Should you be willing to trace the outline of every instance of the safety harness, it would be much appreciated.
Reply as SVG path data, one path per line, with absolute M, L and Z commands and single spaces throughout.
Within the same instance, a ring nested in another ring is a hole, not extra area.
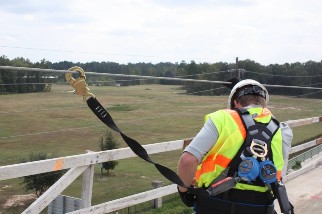
M 272 183 L 276 181 L 276 174 L 277 172 L 275 167 L 272 163 L 273 158 L 272 155 L 271 142 L 273 137 L 278 130 L 279 126 L 279 122 L 273 118 L 271 118 L 270 122 L 267 124 L 260 123 L 255 121 L 245 108 L 235 109 L 235 110 L 240 116 L 242 120 L 243 124 L 246 129 L 246 137 L 244 142 L 235 156 L 232 160 L 229 166 L 228 176 L 233 176 L 237 172 L 242 179 L 241 183 L 242 182 L 252 183 L 254 185 L 265 186 L 263 185 Z
M 113 130 L 119 133 L 125 142 L 131 149 L 135 154 L 144 160 L 154 165 L 159 172 L 166 178 L 172 182 L 178 185 L 188 189 L 189 192 L 197 196 L 198 202 L 205 203 L 210 198 L 209 193 L 202 188 L 198 188 L 190 187 L 186 186 L 177 174 L 172 170 L 167 167 L 157 163 L 152 160 L 149 156 L 147 152 L 142 145 L 122 132 L 120 128 L 116 124 L 111 116 L 108 112 L 99 102 L 92 93 L 89 93 L 89 89 L 85 81 L 85 72 L 79 67 L 76 66 L 69 69 L 71 71 L 75 71 L 79 72 L 80 76 L 79 78 L 75 80 L 70 73 L 66 73 L 65 77 L 69 84 L 73 86 L 75 90 L 74 93 L 80 95 L 82 95 L 88 106 L 99 119 L 107 126 Z M 236 210 L 242 210 L 246 209 L 249 205 L 235 203 L 233 204 L 234 210 L 230 205 L 228 206 L 231 211 Z M 267 210 L 267 206 L 259 206 L 255 207 L 250 208 L 251 213 L 263 213 L 257 211 Z M 255 129 L 253 130 L 253 125 L 249 125 L 249 129 L 252 133 L 256 133 Z M 218 207 L 226 207 L 225 202 L 220 205 L 218 203 Z M 238 160 L 233 160 L 232 167 L 234 167 Z M 200 211 L 199 213 L 208 213 L 206 212 Z M 227 213 L 233 213 L 232 211 Z M 90 96 L 87 100 L 85 99 Z M 206 200 L 199 200 L 204 199 Z M 256 149 L 256 147 L 253 148 Z
M 202 214 L 219 213 L 245 213 L 274 214 L 274 208 L 273 201 L 277 198 L 280 204 L 282 213 L 294 213 L 293 207 L 288 200 L 285 188 L 277 179 L 277 171 L 272 161 L 273 157 L 271 146 L 271 142 L 275 134 L 279 128 L 279 122 L 272 117 L 268 124 L 259 123 L 254 120 L 247 109 L 242 108 L 240 109 L 233 109 L 240 115 L 247 134 L 244 142 L 237 153 L 223 173 L 217 177 L 207 189 L 209 195 L 201 194 L 197 195 L 197 212 Z M 268 186 L 268 192 L 260 192 L 245 190 L 233 189 L 239 183 L 243 183 L 263 187 Z

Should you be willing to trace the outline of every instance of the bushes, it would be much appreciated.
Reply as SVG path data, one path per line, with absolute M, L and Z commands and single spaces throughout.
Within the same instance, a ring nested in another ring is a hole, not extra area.
M 65 173 L 65 169 L 60 171 L 49 172 L 45 173 L 27 176 L 24 177 L 23 180 L 22 184 L 25 185 L 25 189 L 28 190 L 32 190 L 38 197 L 40 196 L 50 187 Z M 37 153 L 30 153 L 28 156 L 28 160 L 23 160 L 23 162 L 29 162 L 48 159 L 50 158 L 54 158 L 54 155 L 49 155 L 48 153 L 44 152 L 41 152 Z
M 101 137 L 100 148 L 101 151 L 117 149 L 118 148 L 118 144 L 116 140 L 113 136 L 111 131 L 107 131 L 104 140 L 103 136 Z M 114 169 L 118 163 L 117 161 L 110 161 L 102 163 L 102 167 L 107 171 L 107 175 L 109 175 L 109 171 Z

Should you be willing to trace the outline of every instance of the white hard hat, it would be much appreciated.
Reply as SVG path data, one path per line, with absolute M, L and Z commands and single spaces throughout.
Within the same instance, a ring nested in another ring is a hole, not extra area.
M 267 105 L 269 101 L 269 95 L 267 90 L 263 85 L 256 81 L 251 79 L 246 79 L 237 83 L 232 89 L 229 96 L 228 101 L 228 108 L 233 108 L 233 100 L 235 100 L 244 95 L 250 94 L 254 94 L 262 97 L 265 98 Z

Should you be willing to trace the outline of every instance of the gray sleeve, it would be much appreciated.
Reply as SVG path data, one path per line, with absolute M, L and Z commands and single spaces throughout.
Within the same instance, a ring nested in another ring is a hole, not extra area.
M 211 119 L 208 119 L 206 123 L 205 123 L 203 127 L 195 137 L 189 145 L 185 148 L 184 152 L 188 152 L 195 156 L 198 160 L 199 163 L 201 163 L 202 159 L 207 152 L 214 146 L 216 142 L 218 137 L 218 133 L 217 129 Z
M 293 133 L 291 128 L 285 123 L 281 122 L 280 125 L 282 136 L 282 145 L 283 155 L 284 163 L 284 167 L 282 171 L 282 176 L 283 178 L 286 174 L 287 173 L 288 159 L 291 148 L 291 145 L 293 137 Z

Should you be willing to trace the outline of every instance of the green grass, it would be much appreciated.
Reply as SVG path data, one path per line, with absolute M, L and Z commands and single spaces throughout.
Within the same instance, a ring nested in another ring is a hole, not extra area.
M 5 95 L 0 95 L 0 166 L 18 163 L 31 152 L 49 152 L 62 156 L 82 154 L 87 150 L 98 151 L 100 136 L 106 132 L 107 127 L 99 121 L 83 101 L 81 97 L 68 92 L 73 89 L 67 85 L 52 85 L 52 92 L 40 93 Z M 140 86 L 118 87 L 107 86 L 101 87 L 90 86 L 90 88 L 102 105 L 109 110 L 114 120 L 122 131 L 142 144 L 150 144 L 188 138 L 195 136 L 203 125 L 203 118 L 205 114 L 226 107 L 226 96 L 196 96 L 183 94 L 179 86 L 144 85 Z M 138 158 L 131 158 L 120 161 L 110 177 L 99 178 L 99 169 L 96 165 L 92 204 L 96 204 L 141 192 L 151 189 L 151 181 L 156 180 L 161 180 L 166 184 L 170 183 L 151 165 Z M 322 115 L 322 104 L 320 100 L 271 96 L 270 108 L 272 112 L 280 121 L 292 120 Z M 21 179 L 12 179 L 10 180 L 0 181 L 0 207 L 11 195 L 27 194 L 20 184 Z M 322 123 L 294 128 L 294 135 L 293 146 L 311 137 L 321 134 Z M 152 155 L 152 159 L 169 167 L 175 171 L 177 162 L 182 151 L 177 151 Z M 80 197 L 82 178 L 80 177 L 62 193 L 75 197 Z M 127 146 L 116 132 L 114 136 L 118 141 L 121 147 Z

